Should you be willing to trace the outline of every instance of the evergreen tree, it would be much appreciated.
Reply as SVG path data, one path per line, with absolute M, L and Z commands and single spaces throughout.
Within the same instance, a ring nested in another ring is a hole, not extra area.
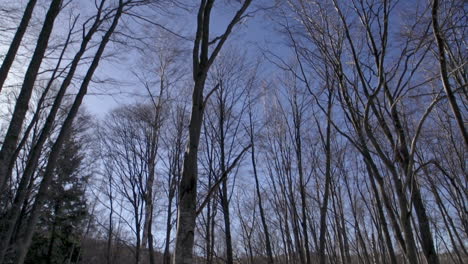
M 85 194 L 86 190 L 86 185 L 89 177 L 86 173 L 85 166 L 85 145 L 82 137 L 79 137 L 82 131 L 74 130 L 65 142 L 55 173 L 56 174 L 49 190 L 50 198 L 44 207 L 44 210 L 38 226 L 40 227 L 33 238 L 33 242 L 25 263 L 37 264 L 42 263 L 52 264 L 53 263 L 77 263 L 79 259 L 79 254 L 80 242 L 86 220 L 89 216 Z

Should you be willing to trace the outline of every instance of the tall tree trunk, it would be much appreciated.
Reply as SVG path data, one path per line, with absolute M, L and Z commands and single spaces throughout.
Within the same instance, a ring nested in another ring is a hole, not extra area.
M 221 205 L 223 213 L 224 219 L 225 236 L 226 254 L 226 264 L 233 264 L 232 238 L 230 223 L 229 198 L 227 187 L 228 182 L 227 181 L 228 177 L 225 175 L 227 174 L 226 169 L 225 144 L 225 131 L 224 127 L 225 117 L 225 102 L 223 97 L 223 93 L 224 89 L 222 82 L 219 87 L 220 91 L 219 108 L 219 118 L 220 156 L 220 162 L 221 174 L 224 178 L 222 183 L 221 192 L 220 199 L 221 197 Z
M 327 123 L 325 141 L 325 149 L 326 161 L 324 194 L 322 204 L 320 210 L 320 220 L 319 243 L 319 247 L 318 251 L 320 264 L 325 264 L 326 260 L 325 252 L 326 224 L 326 218 L 328 207 L 329 194 L 330 190 L 331 178 L 331 119 L 332 101 L 331 103 L 332 96 L 331 91 L 328 98 L 327 117 Z
M 429 219 L 426 212 L 425 206 L 422 200 L 419 184 L 415 180 L 413 175 L 413 181 L 412 185 L 413 189 L 412 202 L 418 219 L 419 229 L 420 231 L 422 248 L 427 261 L 430 264 L 439 264 L 439 259 L 433 242 L 432 233 L 430 229 L 430 224 Z
M 205 225 L 206 231 L 205 245 L 206 249 L 206 264 L 211 264 L 211 260 L 210 255 L 211 257 L 211 250 L 210 252 L 212 240 L 211 239 L 211 223 L 212 219 L 211 204 L 213 199 L 210 199 L 207 204 L 206 221 L 206 227 Z M 212 187 L 212 175 L 211 170 L 208 175 L 208 189 L 209 191 Z
M 12 173 L 18 156 L 25 145 L 29 138 L 29 135 L 41 116 L 41 110 L 43 107 L 49 91 L 57 77 L 62 61 L 69 44 L 70 44 L 71 36 L 74 30 L 76 23 L 77 19 L 75 19 L 72 26 L 69 31 L 63 48 L 60 55 L 58 59 L 55 67 L 48 82 L 37 103 L 36 109 L 30 122 L 22 136 L 22 139 L 17 146 L 15 151 L 13 155 L 10 159 L 10 163 L 7 174 L 9 178 Z M 59 98 L 60 92 L 55 96 Z M 37 142 L 33 137 L 32 142 Z M 34 156 L 30 152 L 30 157 Z
M 230 223 L 229 201 L 228 199 L 229 199 L 227 188 L 227 181 L 226 178 L 223 182 L 222 186 L 221 195 L 220 194 L 221 200 L 221 205 L 223 213 L 224 219 L 225 236 L 226 254 L 226 263 L 229 264 L 233 264 L 232 237 Z
M 18 241 L 17 246 L 18 251 L 14 264 L 21 264 L 23 263 L 30 245 L 32 237 L 34 233 L 36 225 L 40 215 L 42 207 L 48 195 L 48 190 L 53 177 L 53 176 L 62 147 L 63 143 L 66 139 L 71 131 L 73 122 L 77 114 L 92 78 L 99 64 L 101 58 L 106 46 L 115 30 L 122 14 L 124 6 L 123 0 L 119 0 L 119 5 L 114 17 L 111 25 L 104 35 L 102 40 L 96 52 L 92 62 L 86 74 L 75 99 L 64 122 L 57 138 L 51 149 L 43 177 L 31 211 L 23 238 Z
M 56 234 L 56 230 L 58 214 L 60 207 L 59 209 L 60 206 L 58 202 L 54 202 L 56 203 L 54 207 L 54 219 L 52 225 L 51 236 L 48 248 L 47 255 L 47 264 L 52 264 L 53 260 L 52 262 L 53 249 L 55 244 Z
M 242 16 L 250 4 L 252 0 L 245 0 L 241 7 L 228 25 L 224 33 L 219 39 L 209 55 L 209 46 L 215 43 L 210 43 L 210 22 L 211 10 L 215 0 L 201 0 L 200 6 L 197 17 L 197 30 L 194 43 L 193 54 L 193 72 L 194 86 L 192 98 L 192 109 L 189 126 L 189 136 L 187 149 L 184 156 L 183 172 L 179 188 L 178 221 L 177 228 L 174 264 L 193 264 L 193 249 L 196 218 L 197 192 L 198 170 L 198 149 L 204 110 L 203 92 L 208 71 L 231 32 L 234 27 L 240 20 Z
M 459 263 L 463 263 L 463 258 L 460 254 L 458 247 L 462 247 L 461 248 L 465 256 L 468 256 L 468 253 L 464 247 L 462 240 L 457 232 L 452 220 L 446 209 L 444 204 L 433 181 L 430 177 L 431 177 L 424 167 L 424 173 L 428 176 L 429 184 L 436 201 L 436 203 L 440 211 L 449 236 L 451 242 L 453 246 L 453 250 L 455 253 L 459 261 Z M 452 230 L 455 230 L 455 235 L 458 241 L 458 245 L 454 238 L 454 235 L 452 234 Z
M 156 161 L 158 152 L 159 144 L 159 136 L 161 124 L 161 115 L 163 99 L 164 87 L 164 74 L 162 74 L 160 84 L 160 89 L 158 99 L 155 105 L 155 114 L 153 122 L 151 125 L 150 138 L 148 149 L 149 149 L 148 166 L 148 172 L 147 191 L 145 198 L 146 202 L 145 213 L 145 226 L 144 233 L 146 230 L 147 240 L 146 242 L 144 237 L 144 243 L 148 242 L 149 256 L 149 260 L 150 264 L 155 264 L 154 253 L 152 228 L 154 204 L 153 203 L 153 192 L 154 182 L 156 171 Z
M 434 34 L 438 49 L 438 58 L 440 66 L 440 71 L 443 87 L 447 95 L 448 100 L 458 126 L 462 134 L 464 141 L 466 147 L 468 147 L 468 133 L 465 126 L 461 112 L 456 100 L 454 93 L 453 93 L 449 79 L 446 57 L 445 52 L 445 45 L 443 35 L 439 27 L 438 16 L 439 4 L 439 0 L 433 0 L 432 11 L 432 25 Z
M 155 134 L 150 143 L 150 152 L 151 152 L 148 164 L 149 167 L 146 194 L 144 198 L 145 200 L 145 212 L 143 232 L 143 249 L 148 245 L 149 254 L 149 258 L 150 264 L 154 264 L 155 262 L 154 258 L 153 237 L 152 233 L 153 211 L 153 187 L 154 183 L 157 149 L 158 140 L 157 137 L 157 131 L 150 132 Z M 156 122 L 159 123 L 159 118 L 156 117 Z M 152 129 L 157 129 L 156 127 Z M 158 114 L 155 115 L 158 116 Z
M 296 160 L 299 177 L 299 187 L 301 203 L 301 220 L 302 235 L 304 240 L 303 244 L 304 258 L 305 263 L 309 264 L 311 263 L 309 247 L 309 240 L 307 220 L 307 207 L 306 190 L 302 160 L 302 144 L 301 131 L 302 115 L 301 110 L 297 104 L 297 93 L 294 94 L 293 109 L 294 130 L 295 134 L 294 136 L 295 144 Z
M 26 31 L 33 12 L 34 8 L 36 4 L 37 0 L 29 0 L 24 12 L 20 23 L 8 50 L 3 60 L 2 64 L 0 68 L 0 93 L 1 91 L 10 69 L 21 43 L 23 37 Z
M 140 264 L 141 246 L 141 240 L 140 229 L 141 227 L 139 219 L 140 218 L 143 216 L 138 217 L 138 208 L 135 207 L 134 210 L 135 210 L 134 214 L 135 218 L 135 228 L 136 236 L 135 255 L 135 264 Z
M 42 28 L 38 38 L 34 52 L 24 78 L 22 86 L 16 102 L 12 117 L 4 139 L 0 153 L 0 192 L 4 189 L 6 182 L 10 176 L 7 172 L 17 145 L 27 111 L 29 107 L 29 103 L 37 76 L 43 59 L 48 46 L 48 42 L 53 28 L 54 22 L 60 10 L 62 0 L 53 0 L 50 5 Z
M 174 150 L 172 153 L 171 164 L 169 172 L 170 173 L 168 181 L 170 187 L 168 198 L 169 202 L 168 203 L 167 214 L 166 231 L 165 246 L 163 258 L 163 264 L 170 264 L 171 258 L 169 248 L 170 250 L 170 240 L 172 228 L 172 205 L 177 193 L 177 188 L 181 173 L 180 159 L 180 155 L 183 150 L 183 130 L 185 129 L 184 118 L 184 112 L 177 111 L 177 122 L 176 126 L 177 132 L 175 140 L 175 143 L 173 143 Z
M 163 255 L 163 264 L 170 264 L 170 241 L 172 225 L 172 205 L 175 194 L 176 189 L 175 191 L 176 178 L 175 173 L 171 172 L 170 172 L 172 176 L 169 179 L 170 184 L 170 188 L 168 198 L 168 203 L 167 214 L 166 225 L 165 246 L 164 252 Z M 175 171 L 176 166 L 177 165 L 173 164 L 173 168 Z
M 111 176 L 109 176 L 109 197 L 110 205 L 109 220 L 108 235 L 106 249 L 106 258 L 107 264 L 111 264 L 112 254 L 112 247 L 113 227 L 113 219 L 114 209 L 113 202 Z
M 204 85 L 204 80 L 196 82 L 194 89 L 192 113 L 189 129 L 189 141 L 187 151 L 185 152 L 184 161 L 183 172 L 179 188 L 179 204 L 176 241 L 174 264 L 189 264 L 193 263 L 192 258 L 192 252 L 194 240 L 196 213 L 196 207 L 197 185 L 198 175 L 197 154 L 202 121 L 203 110 L 202 99 L 202 92 Z
M 212 202 L 211 208 L 211 212 L 212 212 L 210 216 L 211 219 L 209 228 L 210 228 L 209 246 L 208 263 L 211 264 L 213 263 L 213 261 L 215 254 L 215 238 L 216 240 L 215 233 L 216 222 L 217 208 L 217 204 L 216 202 Z M 213 201 L 215 201 L 218 199 L 215 194 L 214 198 L 213 196 Z
M 374 194 L 376 207 L 378 214 L 378 218 L 380 222 L 381 226 L 385 239 L 386 245 L 390 258 L 390 263 L 394 264 L 398 264 L 396 257 L 393 247 L 392 241 L 388 228 L 380 197 L 376 185 L 373 174 L 368 164 L 366 167 L 371 184 L 372 189 Z
M 422 198 L 419 185 L 416 179 L 416 173 L 413 169 L 413 163 L 411 155 L 409 153 L 406 141 L 405 131 L 395 104 L 394 99 L 386 82 L 383 87 L 386 96 L 391 107 L 390 112 L 398 139 L 398 154 L 400 158 L 399 162 L 402 166 L 404 175 L 406 179 L 406 185 L 401 185 L 401 179 L 395 179 L 400 187 L 396 188 L 401 188 L 401 192 L 406 193 L 406 189 L 411 192 L 410 203 L 404 202 L 410 206 L 413 205 L 418 219 L 418 226 L 421 237 L 422 248 L 425 256 L 429 264 L 439 264 L 439 260 L 435 248 L 429 221 Z M 408 221 L 411 213 L 407 212 L 408 219 L 404 221 Z M 402 198 L 406 200 L 405 194 L 401 194 Z M 405 208 L 409 208 L 407 205 Z
M 255 187 L 258 199 L 258 203 L 263 231 L 265 238 L 265 244 L 267 255 L 268 260 L 267 264 L 273 264 L 274 262 L 269 233 L 263 206 L 262 200 L 262 196 L 260 191 L 260 187 L 257 170 L 255 154 L 254 133 L 254 128 L 253 124 L 251 108 L 251 104 L 249 104 L 249 120 L 250 130 L 251 152 L 251 160 L 253 171 L 255 182 Z
M 10 240 L 15 222 L 18 221 L 20 206 L 26 198 L 27 192 L 25 187 L 33 175 L 37 167 L 38 162 L 42 152 L 43 147 L 51 132 L 58 112 L 61 106 L 62 101 L 69 86 L 73 78 L 82 56 L 86 50 L 88 44 L 95 32 L 96 32 L 101 21 L 100 18 L 101 11 L 103 7 L 103 1 L 101 5 L 93 25 L 88 32 L 82 42 L 79 50 L 74 57 L 71 63 L 70 69 L 62 83 L 55 97 L 54 102 L 39 136 L 39 137 L 30 152 L 20 182 L 15 198 L 12 209 L 6 220 L 5 230 L 2 236 L 2 241 L 0 244 L 0 263 L 4 256 L 6 248 L 8 245 L 6 241 Z M 61 60 L 70 39 L 70 34 L 74 27 L 73 26 L 67 39 L 59 61 Z M 13 167 L 14 159 L 10 165 L 9 172 L 10 174 Z M 18 148 L 15 152 L 15 157 L 20 150 Z M 38 114 L 37 112 L 33 118 L 38 118 Z M 45 98 L 41 97 L 41 101 Z M 41 105 L 38 105 L 38 110 Z M 54 77 L 55 73 L 51 76 Z
M 351 263 L 351 259 L 350 252 L 348 236 L 346 228 L 345 220 L 345 216 L 341 189 L 341 185 L 338 185 L 338 195 L 337 199 L 340 215 L 339 213 L 340 217 L 338 224 L 340 225 L 341 232 L 343 239 L 343 250 L 345 255 L 346 263 Z

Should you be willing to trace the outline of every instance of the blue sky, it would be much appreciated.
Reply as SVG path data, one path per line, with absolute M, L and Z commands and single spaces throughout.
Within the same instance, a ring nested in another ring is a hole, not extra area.
M 133 49 L 127 49 L 123 52 L 117 52 L 117 58 L 102 62 L 96 76 L 102 78 L 110 78 L 115 79 L 121 84 L 94 84 L 85 100 L 85 107 L 92 113 L 100 117 L 111 109 L 120 104 L 140 100 L 142 97 L 134 97 L 135 94 L 145 94 L 145 90 L 132 72 L 140 63 L 141 55 Z M 260 11 L 238 25 L 224 47 L 228 49 L 231 44 L 247 52 L 247 56 L 253 59 L 261 54 L 260 48 L 268 48 L 274 52 L 285 54 L 285 50 L 278 44 L 282 41 L 275 32 L 264 12 Z M 171 9 L 172 14 L 158 15 L 151 14 L 147 17 L 165 26 L 172 31 L 179 33 L 187 38 L 193 39 L 196 28 L 196 14 L 198 1 L 188 1 L 193 3 L 191 10 L 183 10 L 176 8 Z M 212 13 L 211 24 L 211 38 L 218 36 L 224 31 L 239 5 L 236 1 L 218 1 Z M 136 36 L 152 33 L 163 30 L 148 23 L 139 25 L 133 22 L 131 29 Z M 193 43 L 189 40 L 179 39 L 188 50 L 185 58 L 180 58 L 190 65 L 191 63 L 191 50 Z M 122 46 L 109 45 L 108 51 L 114 51 Z M 250 10 L 255 10 L 256 6 L 252 6 Z M 192 73 L 190 67 L 188 74 Z M 187 81 L 182 85 L 188 85 Z

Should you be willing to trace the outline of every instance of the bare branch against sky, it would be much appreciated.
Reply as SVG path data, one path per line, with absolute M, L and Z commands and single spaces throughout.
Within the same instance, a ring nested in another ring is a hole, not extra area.
M 316 264 L 431 264 L 468 264 L 468 195 L 467 146 L 468 93 L 467 2 L 458 0 L 274 0 L 0 0 L 0 264 L 64 263 L 147 264 Z

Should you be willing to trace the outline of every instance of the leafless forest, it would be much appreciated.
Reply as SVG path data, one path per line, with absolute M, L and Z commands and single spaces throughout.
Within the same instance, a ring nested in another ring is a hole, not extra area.
M 429 264 L 468 263 L 468 131 L 468 2 L 461 0 L 59 0 L 0 0 L 0 264 L 133 264 L 298 264 Z

